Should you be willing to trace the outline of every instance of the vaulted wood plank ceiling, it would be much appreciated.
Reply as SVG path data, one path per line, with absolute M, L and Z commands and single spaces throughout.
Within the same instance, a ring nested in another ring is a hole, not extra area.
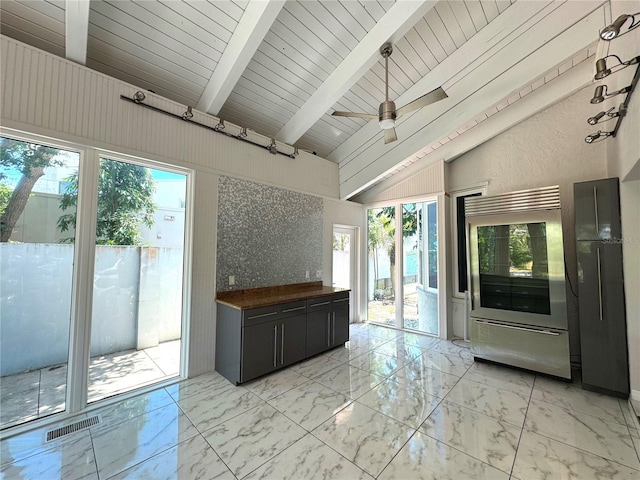
M 554 78 L 575 69 L 576 59 L 596 54 L 597 31 L 610 21 L 608 1 L 481 0 L 402 1 L 372 0 L 198 0 L 194 1 L 66 0 L 2 0 L 0 7 L 0 33 L 74 61 L 256 132 L 310 151 L 340 164 L 341 197 L 350 198 L 421 158 L 450 159 L 461 153 L 438 148 L 456 136 L 472 134 L 474 125 L 526 95 L 552 71 Z M 398 141 L 385 145 L 377 120 L 331 116 L 334 110 L 376 113 L 385 95 L 385 70 L 378 48 L 388 40 L 395 48 L 389 62 L 389 96 L 399 107 L 441 85 L 450 97 L 397 120 Z M 554 91 L 552 98 L 564 97 L 588 83 L 590 72 L 583 68 Z M 510 120 L 513 125 L 535 111 L 532 106 Z

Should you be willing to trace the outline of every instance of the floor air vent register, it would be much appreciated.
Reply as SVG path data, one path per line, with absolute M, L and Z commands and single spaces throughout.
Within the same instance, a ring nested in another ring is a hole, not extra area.
M 97 415 L 86 419 L 64 426 L 46 432 L 46 436 L 45 443 L 50 442 L 57 439 L 70 434 L 83 430 L 102 423 L 101 417 Z

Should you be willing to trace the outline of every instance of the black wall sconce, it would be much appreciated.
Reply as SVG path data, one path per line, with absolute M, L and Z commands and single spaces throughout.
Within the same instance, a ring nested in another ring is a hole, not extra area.
M 637 12 L 633 14 L 625 14 L 621 15 L 611 24 L 605 27 L 600 33 L 600 38 L 607 41 L 610 41 L 618 37 L 627 33 L 635 28 L 640 25 L 640 17 L 637 22 L 635 16 L 640 14 L 640 12 Z M 631 18 L 631 23 L 623 33 L 620 33 L 623 26 Z
M 596 73 L 594 77 L 595 80 L 600 80 L 615 72 L 623 69 L 631 65 L 639 64 L 640 60 L 640 56 L 635 57 L 629 60 L 624 62 L 617 55 L 608 55 L 596 61 Z M 606 58 L 614 58 L 618 60 L 619 64 L 611 68 L 607 68 Z

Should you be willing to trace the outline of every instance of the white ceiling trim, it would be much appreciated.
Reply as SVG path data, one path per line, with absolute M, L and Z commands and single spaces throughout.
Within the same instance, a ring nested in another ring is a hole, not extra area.
M 213 115 L 217 115 L 259 47 L 285 3 L 285 0 L 251 0 L 247 6 L 226 48 L 206 86 L 196 106 L 198 110 L 207 112 Z
M 65 55 L 67 59 L 83 65 L 86 65 L 87 54 L 88 32 L 90 4 L 90 0 L 66 0 L 65 7 Z
M 459 135 L 449 142 L 426 155 L 386 181 L 376 184 L 365 192 L 360 193 L 354 200 L 361 203 L 370 203 L 376 201 L 379 196 L 397 184 L 407 180 L 421 170 L 438 161 L 450 162 L 485 142 L 534 115 L 550 107 L 589 85 L 593 79 L 593 62 L 584 61 L 529 94 L 470 129 Z
M 504 98 L 506 92 L 519 90 L 539 76 L 540 70 L 563 63 L 567 50 L 573 54 L 589 46 L 594 41 L 594 34 L 602 25 L 603 18 L 602 9 L 597 8 L 605 2 L 566 2 L 540 22 L 528 29 L 514 40 L 446 89 L 451 98 L 432 108 L 417 112 L 397 126 L 398 136 L 406 140 L 384 150 L 376 143 L 369 143 L 352 161 L 340 166 L 341 198 L 350 198 L 378 181 L 398 164 L 410 157 L 425 146 L 449 133 L 452 125 L 464 124 Z
M 325 114 L 380 58 L 379 49 L 381 45 L 388 41 L 395 42 L 401 39 L 409 29 L 429 11 L 438 1 L 424 1 L 426 2 L 408 1 L 396 2 L 365 36 L 306 102 L 280 130 L 276 135 L 276 139 L 286 143 L 293 144 Z

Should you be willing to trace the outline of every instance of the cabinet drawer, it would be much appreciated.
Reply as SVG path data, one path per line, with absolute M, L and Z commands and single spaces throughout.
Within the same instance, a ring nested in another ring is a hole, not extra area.
M 346 292 L 342 292 L 331 296 L 331 301 L 334 307 L 340 306 L 343 305 L 348 305 L 350 296 L 349 292 L 348 291 Z
M 242 326 L 247 326 L 254 325 L 268 321 L 271 321 L 276 319 L 278 315 L 278 305 L 272 305 L 270 306 L 260 307 L 252 309 L 247 310 L 243 312 L 242 322 Z
M 306 300 L 308 312 L 318 311 L 326 309 L 331 308 L 332 298 L 331 296 L 325 296 Z
M 291 302 L 283 304 L 278 305 L 278 318 L 285 318 L 297 315 L 305 314 L 307 309 L 307 304 L 305 300 L 298 300 L 300 301 Z

